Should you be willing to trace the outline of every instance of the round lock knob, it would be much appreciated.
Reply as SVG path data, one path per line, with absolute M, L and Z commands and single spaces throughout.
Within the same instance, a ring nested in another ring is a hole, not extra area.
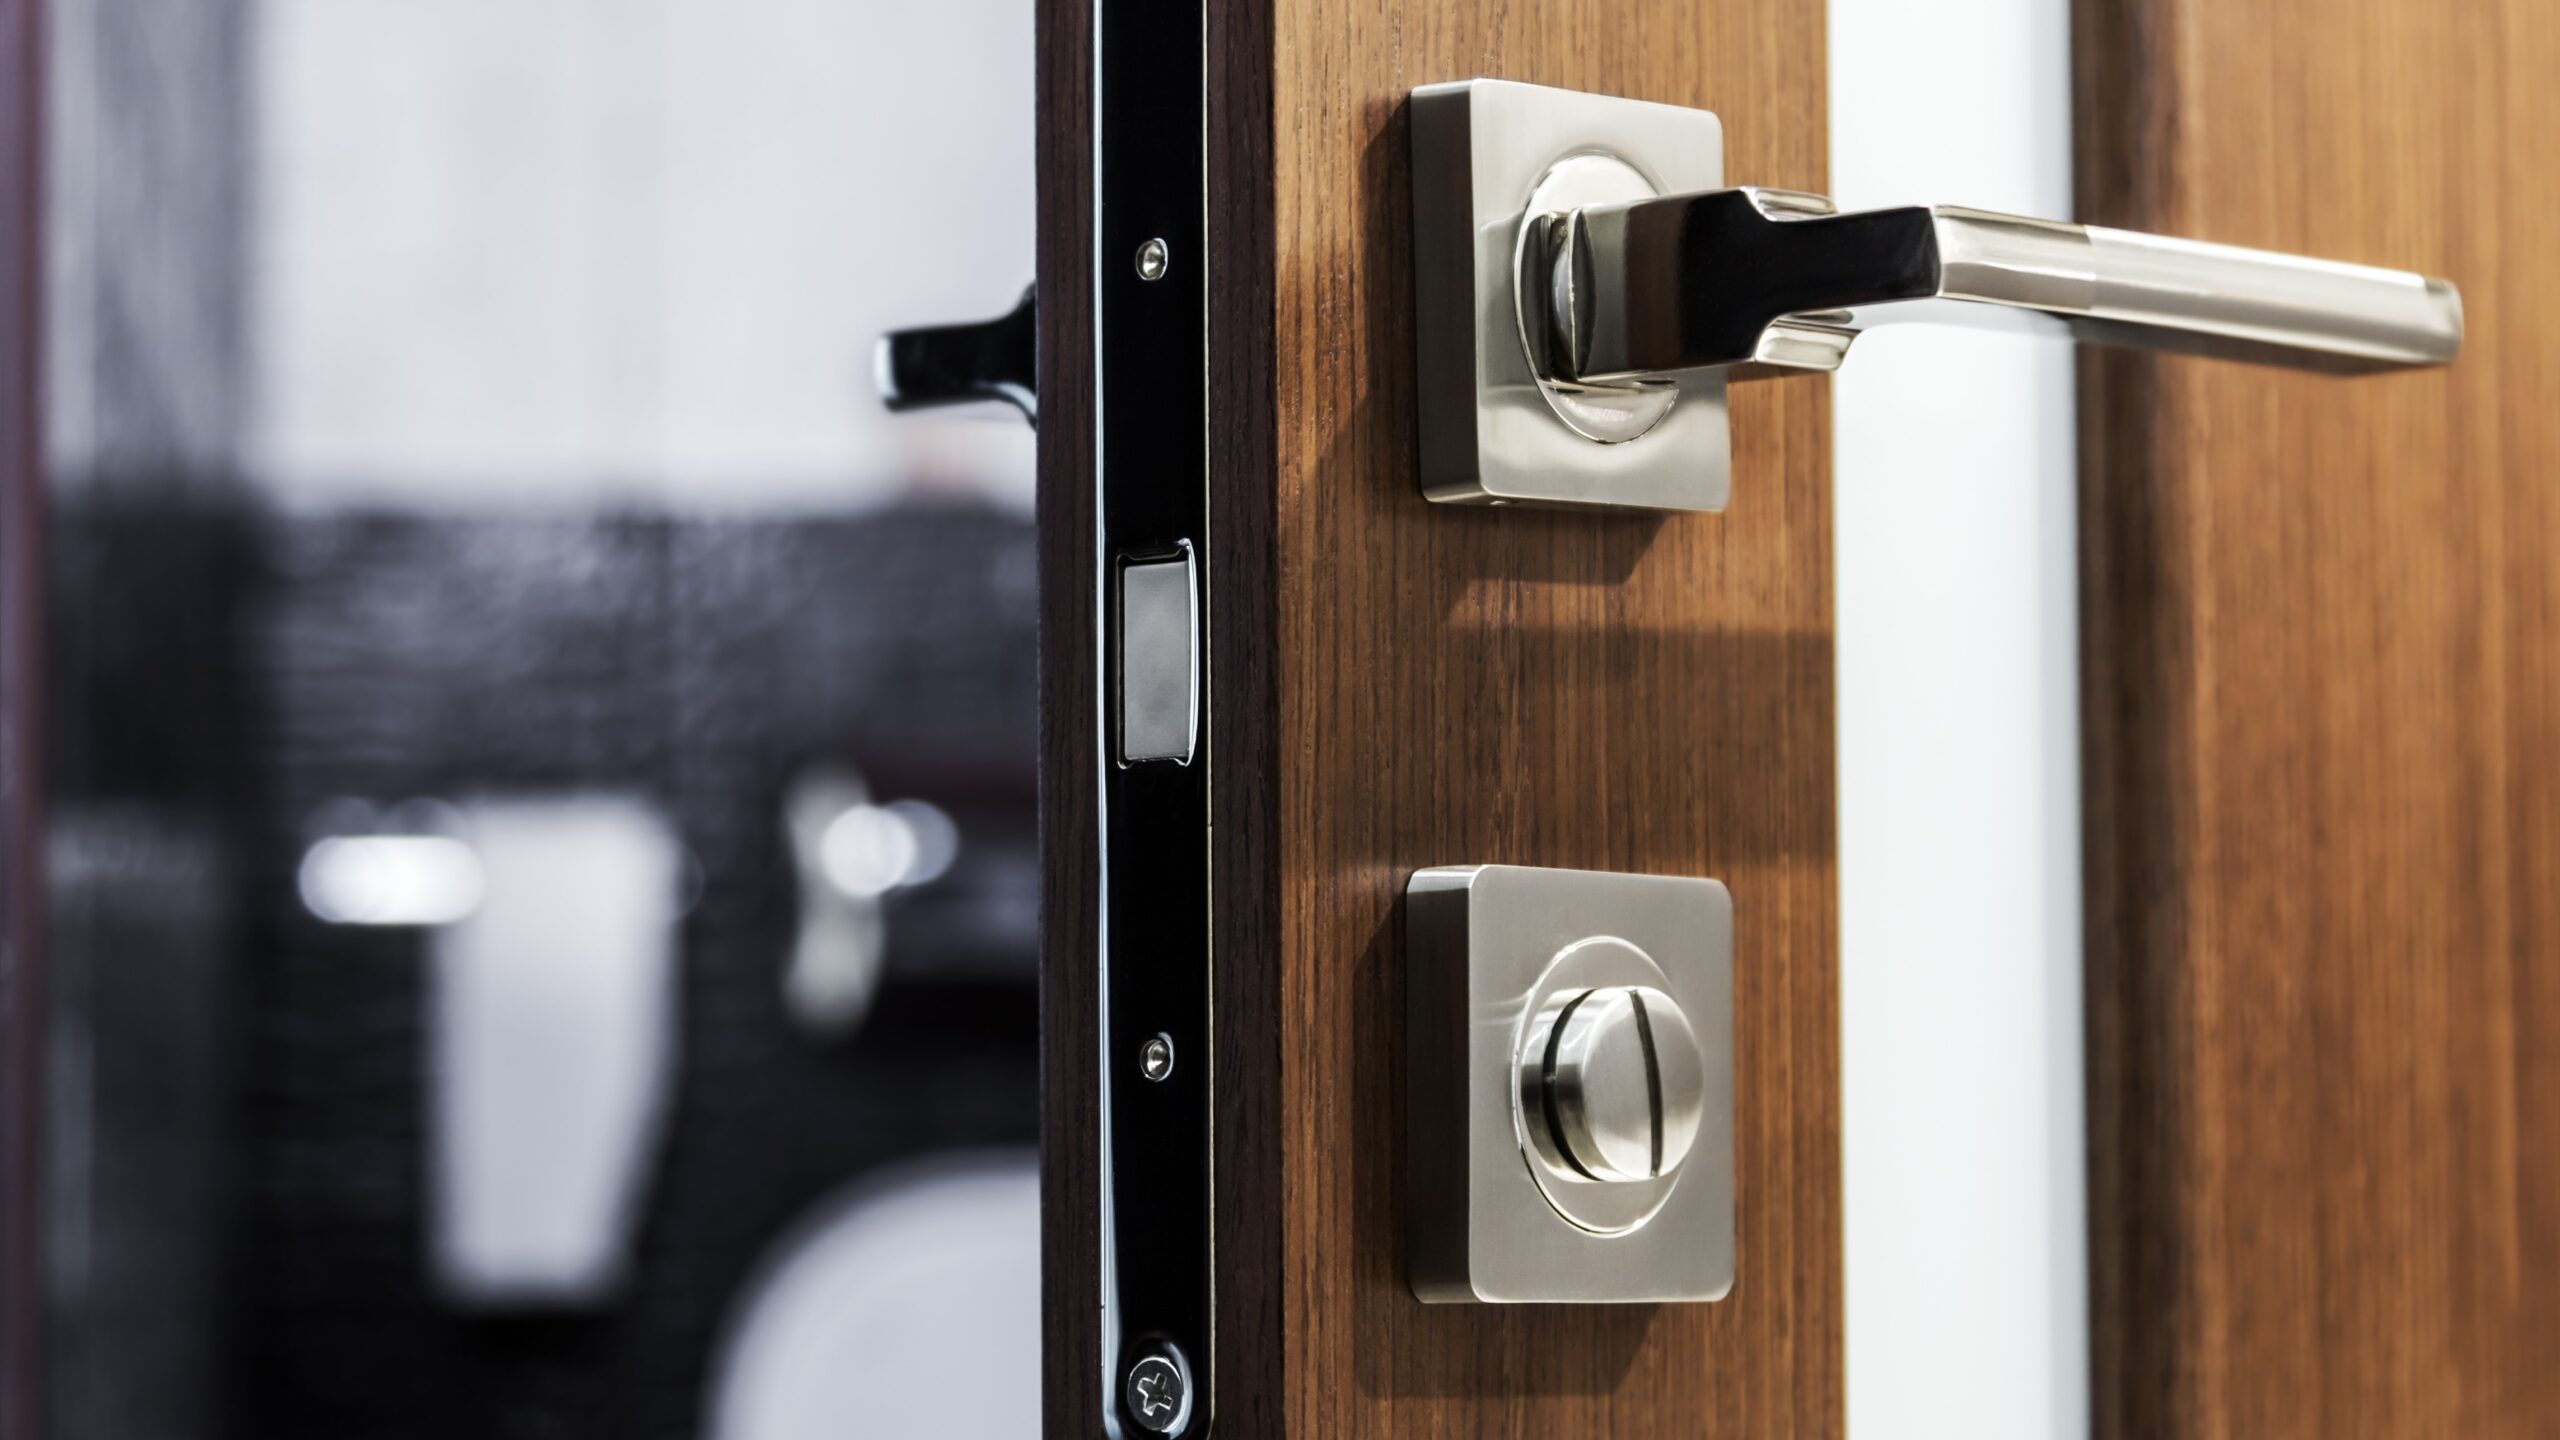
M 1668 1175 L 1687 1157 L 1704 1111 L 1705 1066 L 1695 1034 L 1678 1004 L 1665 992 L 1646 986 L 1610 986 L 1557 995 L 1528 1026 L 1518 1063 L 1523 1127 L 1543 1162 L 1566 1176 L 1597 1182 L 1649 1181 Z

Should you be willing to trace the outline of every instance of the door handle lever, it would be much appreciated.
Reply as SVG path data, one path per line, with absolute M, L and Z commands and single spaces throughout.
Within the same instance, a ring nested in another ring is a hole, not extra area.
M 1841 213 L 1823 196 L 1725 183 L 1722 121 L 1710 111 L 1478 79 L 1418 88 L 1411 97 L 1417 432 L 1422 488 L 1437 503 L 1575 505 L 1651 511 L 1723 510 L 1731 484 L 1728 382 L 1838 368 L 1860 331 L 1887 321 L 2043 318 L 2081 339 L 2344 372 L 2448 363 L 2461 347 L 2464 314 L 2454 285 L 2421 274 L 1937 205 Z
M 1014 405 L 1036 426 L 1036 291 L 1027 287 L 1017 305 L 1006 314 L 983 321 L 891 331 L 880 339 L 875 356 L 875 383 L 884 406 L 894 412 L 998 399 Z
M 1858 330 L 1904 319 L 1983 323 L 2025 312 L 2060 320 L 2077 338 L 2302 367 L 2351 370 L 2448 363 L 2459 349 L 2464 328 L 2459 293 L 2449 281 L 2403 271 L 1941 205 L 1840 213 L 1822 196 L 1747 186 L 1528 215 L 1521 267 L 1522 322 L 1532 364 L 1545 379 L 1586 384 L 1628 383 L 1691 368 L 1740 367 L 1734 378 L 1836 368 Z

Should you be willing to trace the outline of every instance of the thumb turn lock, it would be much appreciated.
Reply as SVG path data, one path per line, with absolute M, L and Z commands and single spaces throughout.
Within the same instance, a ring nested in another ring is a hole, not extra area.
M 1517 1064 L 1525 1131 L 1541 1163 L 1560 1176 L 1605 1183 L 1656 1181 L 1677 1170 L 1691 1149 L 1704 1109 L 1704 1061 L 1685 1014 L 1676 1001 L 1662 990 L 1642 985 L 1579 989 L 1551 1002 L 1529 1027 Z
M 1722 1298 L 1734 1282 L 1732 898 L 1716 880 L 1488 865 L 1421 870 L 1407 884 L 1407 1112 L 1410 1275 L 1416 1293 L 1429 1302 L 1702 1301 Z

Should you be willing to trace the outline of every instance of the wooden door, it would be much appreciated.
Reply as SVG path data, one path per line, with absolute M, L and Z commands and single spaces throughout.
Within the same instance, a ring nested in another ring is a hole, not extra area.
M 2551 257 L 2560 199 L 2547 171 L 2560 120 L 2560 12 L 2544 0 L 2078 0 L 2075 31 L 2081 219 L 2427 269 L 2461 285 L 2470 333 L 2453 367 L 2349 380 L 2094 351 L 2081 360 L 2082 524 L 2094 1412 L 2098 1437 L 2512 1437 L 2560 1435 L 2560 843 L 2560 270 Z
M 1206 99 L 1209 867 L 1214 1003 L 1214 1425 L 1222 1437 L 1835 1436 L 1842 1402 L 1828 389 L 1820 381 L 1736 390 L 1733 508 L 1667 520 L 1430 506 L 1416 488 L 1406 94 L 1422 84 L 1486 75 L 1714 109 L 1726 119 L 1726 172 L 1738 181 L 1820 190 L 1826 149 L 1822 7 L 1779 0 L 1529 0 L 1507 5 L 1253 0 L 1208 7 Z M 1709 1305 L 1424 1307 L 1407 1288 L 1399 1234 L 1404 969 L 1399 897 L 1418 867 L 1506 863 L 1718 877 L 1736 896 L 1738 1281 L 1729 1299 Z M 1096 953 L 1093 0 L 1041 4 L 1041 525 L 1044 546 L 1045 1188 L 1050 1433 L 1100 1434 L 1106 1379 L 1097 1318 Z M 1121 274 L 1130 240 L 1105 226 L 1104 283 Z

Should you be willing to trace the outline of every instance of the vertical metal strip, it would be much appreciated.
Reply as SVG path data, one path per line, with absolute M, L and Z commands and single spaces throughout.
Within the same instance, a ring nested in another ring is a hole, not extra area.
M 1119 1440 L 1206 1435 L 1211 1421 L 1211 1037 L 1208 778 L 1214 754 L 1205 653 L 1215 639 L 1217 577 L 1207 535 L 1206 14 L 1199 0 L 1095 0 L 1095 486 L 1096 752 L 1101 903 L 1099 928 L 1100 1284 L 1105 1432 Z M 1187 552 L 1196 558 L 1201 733 L 1189 761 L 1120 762 L 1112 708 L 1121 677 L 1113 580 L 1122 562 Z M 1150 1417 L 1131 1412 L 1131 1375 L 1152 1360 L 1171 1365 L 1179 1378 L 1180 1406 Z M 1171 1070 L 1156 1079 L 1140 1070 L 1142 1052 L 1159 1035 L 1170 1045 Z M 1149 242 L 1162 242 L 1162 263 L 1151 276 L 1138 257 Z

